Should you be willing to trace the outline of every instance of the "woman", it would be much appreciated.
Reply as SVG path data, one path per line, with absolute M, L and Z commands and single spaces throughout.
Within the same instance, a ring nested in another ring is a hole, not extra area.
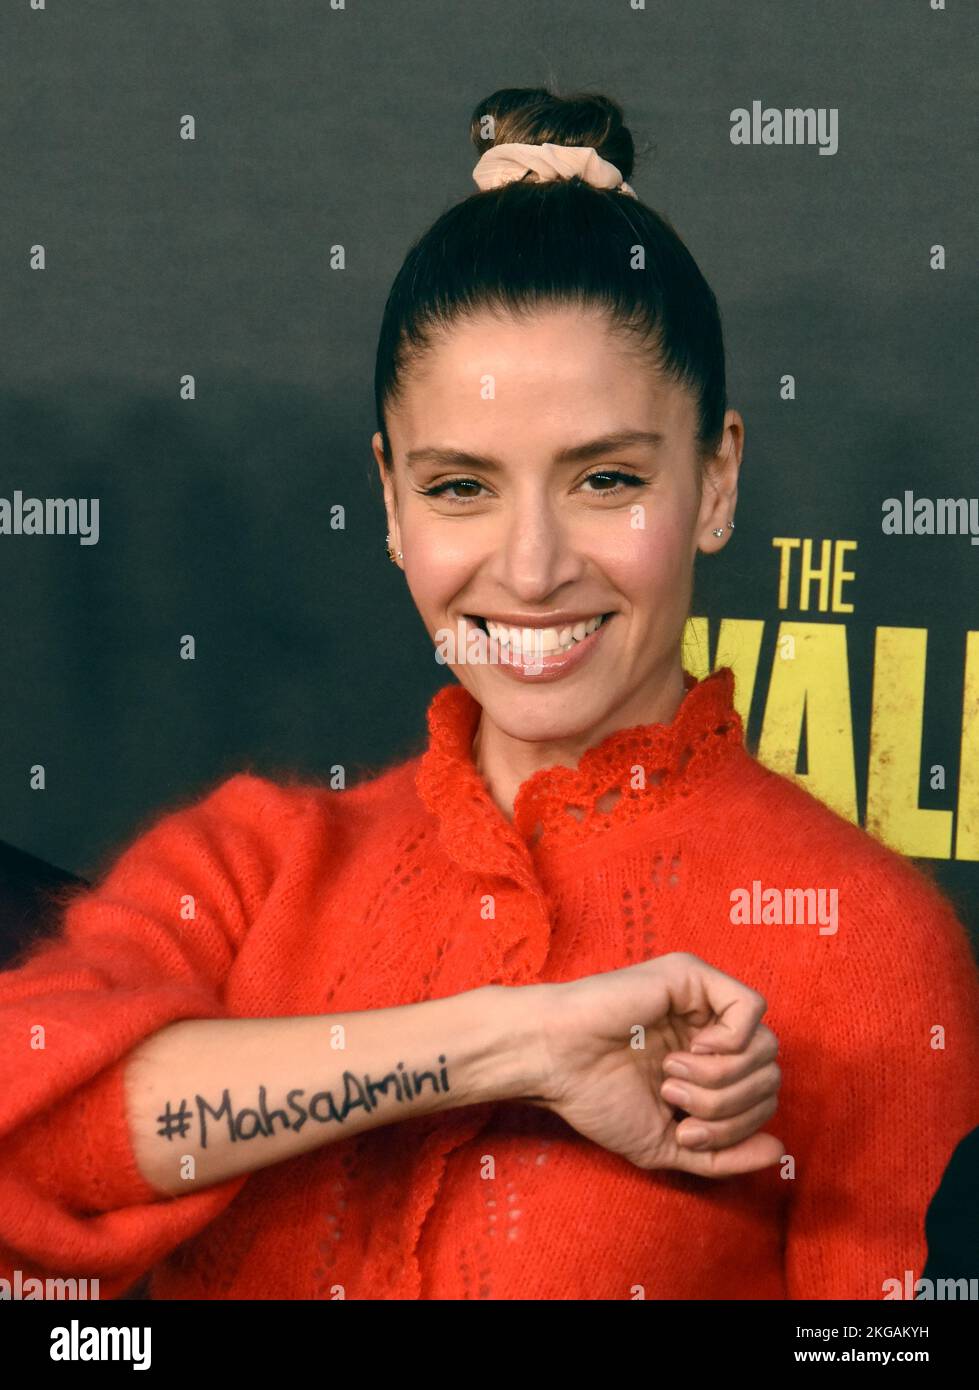
M 676 234 L 628 186 L 634 150 L 618 108 L 606 99 L 507 89 L 480 103 L 473 120 L 478 192 L 444 214 L 411 250 L 388 300 L 378 347 L 376 453 L 391 548 L 437 651 L 458 678 L 431 700 L 425 753 L 343 793 L 241 774 L 142 834 L 98 887 L 67 902 L 63 935 L 1 978 L 5 1085 L 0 1195 L 4 1268 L 101 1278 L 104 1298 L 152 1268 L 156 1298 L 882 1298 L 886 1280 L 924 1265 L 923 1214 L 955 1144 L 979 1118 L 969 1083 L 979 1063 L 976 972 L 961 924 L 920 871 L 747 754 L 728 668 L 695 682 L 679 659 L 696 553 L 720 551 L 732 529 L 744 426 L 726 406 L 722 336 L 714 297 Z M 774 925 L 732 907 L 753 885 L 839 895 L 833 924 Z

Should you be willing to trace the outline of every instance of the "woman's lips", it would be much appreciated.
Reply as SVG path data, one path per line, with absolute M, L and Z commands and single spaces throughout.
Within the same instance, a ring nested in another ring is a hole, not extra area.
M 467 616 L 465 620 L 469 628 L 479 633 L 484 643 L 487 656 L 484 664 L 498 669 L 511 678 L 530 683 L 557 679 L 580 667 L 594 652 L 603 634 L 615 615 L 607 615 L 598 628 L 583 639 L 574 643 L 569 650 L 545 653 L 532 650 L 526 653 L 514 651 L 510 645 L 505 646 L 478 626 Z

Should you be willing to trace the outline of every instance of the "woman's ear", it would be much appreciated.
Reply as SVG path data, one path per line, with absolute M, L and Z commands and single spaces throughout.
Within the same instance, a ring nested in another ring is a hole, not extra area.
M 375 431 L 371 439 L 371 448 L 378 466 L 383 472 L 385 466 L 384 462 L 383 443 L 383 439 L 380 431 Z
M 397 512 L 397 502 L 392 470 L 387 467 L 384 460 L 383 439 L 379 431 L 372 436 L 371 446 L 378 468 L 383 494 L 388 533 L 390 537 L 390 551 L 396 556 L 402 549 Z
M 737 411 L 730 410 L 726 413 L 721 441 L 717 451 L 703 466 L 701 501 L 695 536 L 696 548 L 705 553 L 715 553 L 726 544 L 732 532 L 738 493 L 738 482 L 744 443 L 744 421 Z

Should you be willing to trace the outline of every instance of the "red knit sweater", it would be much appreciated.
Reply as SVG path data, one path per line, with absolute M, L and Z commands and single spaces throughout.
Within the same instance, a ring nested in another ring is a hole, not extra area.
M 427 751 L 348 791 L 237 774 L 195 804 L 170 812 L 127 848 L 103 880 L 70 903 L 61 936 L 0 975 L 0 1275 L 99 1277 L 102 1298 L 122 1292 L 150 1268 L 155 1298 L 337 1298 L 626 1299 L 750 1299 L 882 1297 L 884 1281 L 923 1271 L 925 1210 L 956 1144 L 979 1120 L 979 981 L 964 928 L 928 876 L 748 754 L 728 668 L 693 682 L 672 723 L 613 732 L 570 769 L 541 769 L 520 786 L 512 824 L 493 804 L 470 756 L 479 707 L 460 685 L 443 687 L 430 703 Z M 770 1124 L 793 1163 L 722 1181 L 637 1168 L 583 1138 L 549 1111 L 516 1103 L 479 1105 L 389 1124 L 205 1190 L 161 1198 L 138 1175 L 127 1132 L 122 1081 L 127 1055 L 143 1039 L 178 1019 L 323 1014 L 400 1005 L 482 986 L 571 979 L 676 950 L 690 951 L 764 994 L 784 1070 L 779 1112 Z M 764 888 L 839 889 L 838 927 L 732 921 L 731 892 Z M 594 803 L 614 787 L 623 793 L 604 814 Z M 195 921 L 180 916 L 184 894 L 196 897 Z M 495 1179 L 483 1177 L 482 1155 L 495 1156 Z M 496 898 L 492 921 L 479 910 L 487 892 Z M 36 1024 L 45 1027 L 45 1047 L 30 1045 Z

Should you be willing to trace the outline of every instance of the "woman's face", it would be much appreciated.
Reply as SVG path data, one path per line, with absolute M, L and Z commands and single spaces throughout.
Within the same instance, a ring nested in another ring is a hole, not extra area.
M 680 691 L 680 641 L 690 601 L 695 553 L 718 550 L 727 540 L 710 534 L 733 518 L 743 432 L 740 416 L 728 411 L 721 449 L 704 474 L 695 451 L 695 407 L 690 393 L 662 379 L 596 316 L 556 307 L 523 320 L 487 315 L 457 325 L 414 366 L 404 382 L 402 402 L 388 416 L 394 476 L 383 467 L 380 434 L 373 437 L 394 551 L 401 551 L 409 589 L 438 652 L 500 730 L 528 742 L 571 739 L 651 720 L 667 688 Z

